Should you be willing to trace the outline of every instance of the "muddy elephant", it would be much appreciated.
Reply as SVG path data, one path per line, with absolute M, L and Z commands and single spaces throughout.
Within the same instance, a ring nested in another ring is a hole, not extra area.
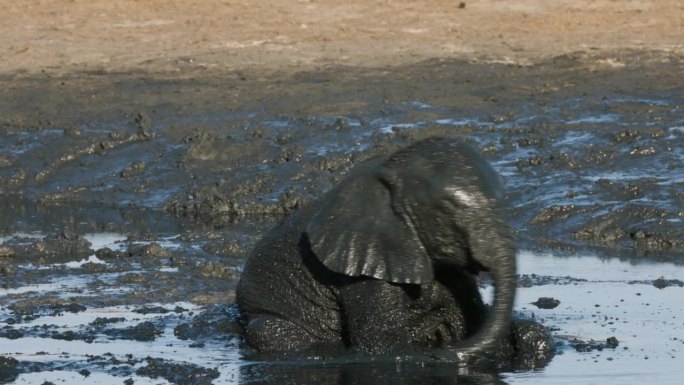
M 251 347 L 259 352 L 313 352 L 331 349 L 350 349 L 375 354 L 403 352 L 418 348 L 440 348 L 460 355 L 495 349 L 511 336 L 511 320 L 516 284 L 515 254 L 508 228 L 497 212 L 502 190 L 500 179 L 491 167 L 472 147 L 456 139 L 430 138 L 404 148 L 387 157 L 373 159 L 354 169 L 346 179 L 316 202 L 300 210 L 260 241 L 246 262 L 237 290 L 237 302 L 243 316 L 244 336 Z M 494 279 L 495 293 L 491 309 L 484 305 L 477 287 L 476 274 L 486 270 Z

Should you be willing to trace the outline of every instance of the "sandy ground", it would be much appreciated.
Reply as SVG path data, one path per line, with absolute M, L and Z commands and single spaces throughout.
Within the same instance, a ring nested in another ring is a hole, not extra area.
M 678 0 L 562 0 L 555 1 L 533 0 L 507 1 L 492 0 L 454 1 L 433 0 L 417 1 L 337 1 L 325 0 L 175 1 L 33 0 L 17 2 L 0 1 L 0 74 L 49 72 L 60 74 L 82 70 L 168 72 L 191 69 L 210 70 L 235 70 L 253 68 L 302 70 L 332 65 L 379 66 L 406 64 L 433 58 L 448 58 L 528 64 L 559 55 L 580 52 L 591 54 L 629 49 L 659 52 L 664 57 L 680 57 L 684 51 L 684 3 Z M 603 58 L 603 64 L 618 66 L 626 64 Z

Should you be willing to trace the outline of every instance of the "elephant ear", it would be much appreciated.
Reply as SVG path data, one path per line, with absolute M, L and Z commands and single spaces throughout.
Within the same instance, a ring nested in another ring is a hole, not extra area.
M 406 283 L 417 284 L 431 282 L 434 277 L 432 264 L 426 251 L 410 221 L 393 207 L 391 185 L 379 175 L 370 173 L 355 176 L 344 181 L 330 192 L 320 208 L 313 215 L 305 231 L 312 250 L 319 260 L 330 270 L 351 276 L 366 276 L 397 283 Z

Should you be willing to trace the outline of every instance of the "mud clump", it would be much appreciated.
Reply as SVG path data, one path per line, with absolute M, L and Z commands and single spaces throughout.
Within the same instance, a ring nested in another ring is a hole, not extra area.
M 146 163 L 143 161 L 135 161 L 123 170 L 120 174 L 121 178 L 125 179 L 129 179 L 137 175 L 142 173 L 147 167 Z
M 516 349 L 515 366 L 519 368 L 531 369 L 544 367 L 548 364 L 555 354 L 556 350 L 556 346 L 549 332 L 545 327 L 538 323 L 530 320 L 519 320 L 513 323 L 512 334 L 516 336 Z
M 565 285 L 576 284 L 580 282 L 586 282 L 586 279 L 576 278 L 568 276 L 563 277 L 559 277 L 543 276 L 535 274 L 523 274 L 518 277 L 518 287 L 527 288 L 536 286 L 553 285 Z
M 216 221 L 223 217 L 232 218 L 253 215 L 267 215 L 284 216 L 290 213 L 300 206 L 307 199 L 291 193 L 284 194 L 274 201 L 255 201 L 252 196 L 245 196 L 228 194 L 210 187 L 196 190 L 181 198 L 177 198 L 166 203 L 165 209 L 177 216 L 192 217 Z
M 218 238 L 220 239 L 211 239 L 202 245 L 202 249 L 209 254 L 224 257 L 229 257 L 233 258 L 238 257 L 244 257 L 251 248 L 251 243 L 248 247 L 243 240 L 227 240 Z
M 18 339 L 24 337 L 24 333 L 21 331 L 14 328 L 10 326 L 6 326 L 1 329 L 0 330 L 0 337 L 12 340 Z
M 633 280 L 628 282 L 629 284 L 644 285 L 652 285 L 657 288 L 662 290 L 668 287 L 673 286 L 684 287 L 684 281 L 677 279 L 668 279 L 661 277 L 655 280 Z
M 95 255 L 98 258 L 102 260 L 109 261 L 117 259 L 122 259 L 130 257 L 131 255 L 125 252 L 121 251 L 115 251 L 108 247 L 107 247 L 96 250 Z
M 228 338 L 242 334 L 238 319 L 239 315 L 236 306 L 228 306 L 216 305 L 203 312 L 196 316 L 189 322 L 179 324 L 174 330 L 174 335 L 181 340 L 185 340 L 204 341 L 217 338 L 215 336 L 224 336 Z
M 668 250 L 684 248 L 684 233 L 672 227 L 673 221 L 679 220 L 679 214 L 651 207 L 635 205 L 627 205 L 590 220 L 585 226 L 573 235 L 578 238 L 591 241 L 605 243 L 613 243 L 624 242 L 631 243 L 633 247 L 639 247 L 649 249 Z
M 610 348 L 616 348 L 619 344 L 619 342 L 617 338 L 613 336 L 614 337 L 611 337 L 607 338 L 606 342 L 606 346 Z
M 72 313 L 78 313 L 87 310 L 86 306 L 76 303 L 72 302 L 67 304 L 55 304 L 48 307 L 54 311 L 53 315 L 57 315 L 64 311 Z
M 81 340 L 87 343 L 91 343 L 95 340 L 95 336 L 93 334 L 83 333 L 78 333 L 70 330 L 62 332 L 53 331 L 49 338 L 60 340 L 68 341 Z
M 213 368 L 209 369 L 188 363 L 178 363 L 158 358 L 151 358 L 149 357 L 145 359 L 148 365 L 140 368 L 136 371 L 136 375 L 154 378 L 162 378 L 174 384 L 203 385 L 211 385 L 214 379 L 218 378 L 220 374 L 217 369 Z
M 214 262 L 208 261 L 210 262 L 205 262 L 198 265 L 199 273 L 206 277 L 213 278 L 232 279 L 236 279 L 236 273 L 228 266 L 224 265 L 220 263 Z
M 111 337 L 129 340 L 134 340 L 144 342 L 154 341 L 159 336 L 163 335 L 163 329 L 151 322 L 147 321 L 131 327 L 120 329 L 110 329 L 103 332 Z
M 144 314 L 165 314 L 171 312 L 171 310 L 168 309 L 162 306 L 143 306 L 143 307 L 136 309 L 133 310 L 133 313 Z M 180 307 L 178 307 L 172 311 L 174 311 L 174 312 L 179 313 L 186 311 L 186 310 Z
M 172 252 L 162 247 L 158 242 L 153 242 L 148 244 L 142 245 L 133 245 L 129 247 L 128 252 L 131 256 L 135 256 L 145 258 L 165 258 L 170 256 Z
M 64 230 L 57 233 L 39 239 L 19 237 L 14 237 L 4 243 L 2 260 L 10 258 L 15 262 L 22 263 L 54 264 L 67 262 L 84 259 L 93 254 L 90 242 L 81 235 L 72 232 L 68 230 Z
M 557 307 L 560 303 L 560 302 L 561 301 L 551 297 L 540 297 L 537 301 L 530 303 L 541 309 L 553 309 Z
M 0 246 L 0 262 L 6 263 L 10 259 L 15 256 L 15 252 L 9 247 L 5 246 Z
M 58 316 L 66 312 L 73 313 L 77 313 L 85 311 L 87 307 L 81 304 L 74 302 L 65 303 L 55 299 L 56 302 L 46 304 L 44 303 L 36 303 L 32 301 L 20 302 L 8 306 L 8 309 L 11 310 L 15 317 L 14 320 L 17 321 L 22 320 L 26 321 L 35 319 L 42 316 Z
M 107 325 L 114 323 L 118 323 L 123 322 L 126 320 L 124 317 L 98 317 L 93 321 L 88 325 L 90 325 L 94 327 L 99 327 Z
M 663 277 L 659 277 L 661 278 L 656 279 L 653 283 L 654 286 L 659 289 L 663 289 L 669 286 L 675 286 L 684 287 L 684 282 L 680 280 L 676 279 L 666 279 Z
M 544 223 L 554 221 L 564 220 L 573 215 L 583 212 L 587 210 L 586 208 L 579 208 L 574 205 L 556 205 L 544 208 L 541 210 L 532 218 L 531 223 Z
M 616 349 L 619 345 L 619 340 L 614 336 L 607 338 L 605 342 L 592 340 L 588 341 L 583 341 L 578 339 L 574 339 L 570 341 L 570 345 L 578 352 L 582 352 L 601 351 L 605 349 Z
M 0 383 L 6 383 L 11 382 L 15 380 L 19 374 L 19 362 L 15 358 L 11 357 L 0 356 Z
M 115 263 L 114 264 L 135 261 L 140 263 L 146 267 L 153 267 L 157 265 L 163 260 L 172 258 L 173 253 L 169 250 L 163 247 L 157 242 L 152 242 L 143 244 L 129 243 L 125 250 L 113 250 L 108 247 L 102 248 L 95 251 L 95 256 L 105 261 Z

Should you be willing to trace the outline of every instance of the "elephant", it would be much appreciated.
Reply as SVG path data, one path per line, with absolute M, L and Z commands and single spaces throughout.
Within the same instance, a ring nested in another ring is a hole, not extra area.
M 424 349 L 436 349 L 457 354 L 456 359 L 516 344 L 511 320 L 516 286 L 515 250 L 509 228 L 499 213 L 503 191 L 501 179 L 489 164 L 473 147 L 458 139 L 428 138 L 383 157 L 374 158 L 353 169 L 345 179 L 315 202 L 300 209 L 270 232 L 257 244 L 245 263 L 236 292 L 236 301 L 241 313 L 245 340 L 258 353 L 282 354 L 356 351 L 374 355 L 401 353 Z M 493 279 L 495 292 L 491 308 L 484 304 L 477 287 L 477 273 L 487 271 Z

